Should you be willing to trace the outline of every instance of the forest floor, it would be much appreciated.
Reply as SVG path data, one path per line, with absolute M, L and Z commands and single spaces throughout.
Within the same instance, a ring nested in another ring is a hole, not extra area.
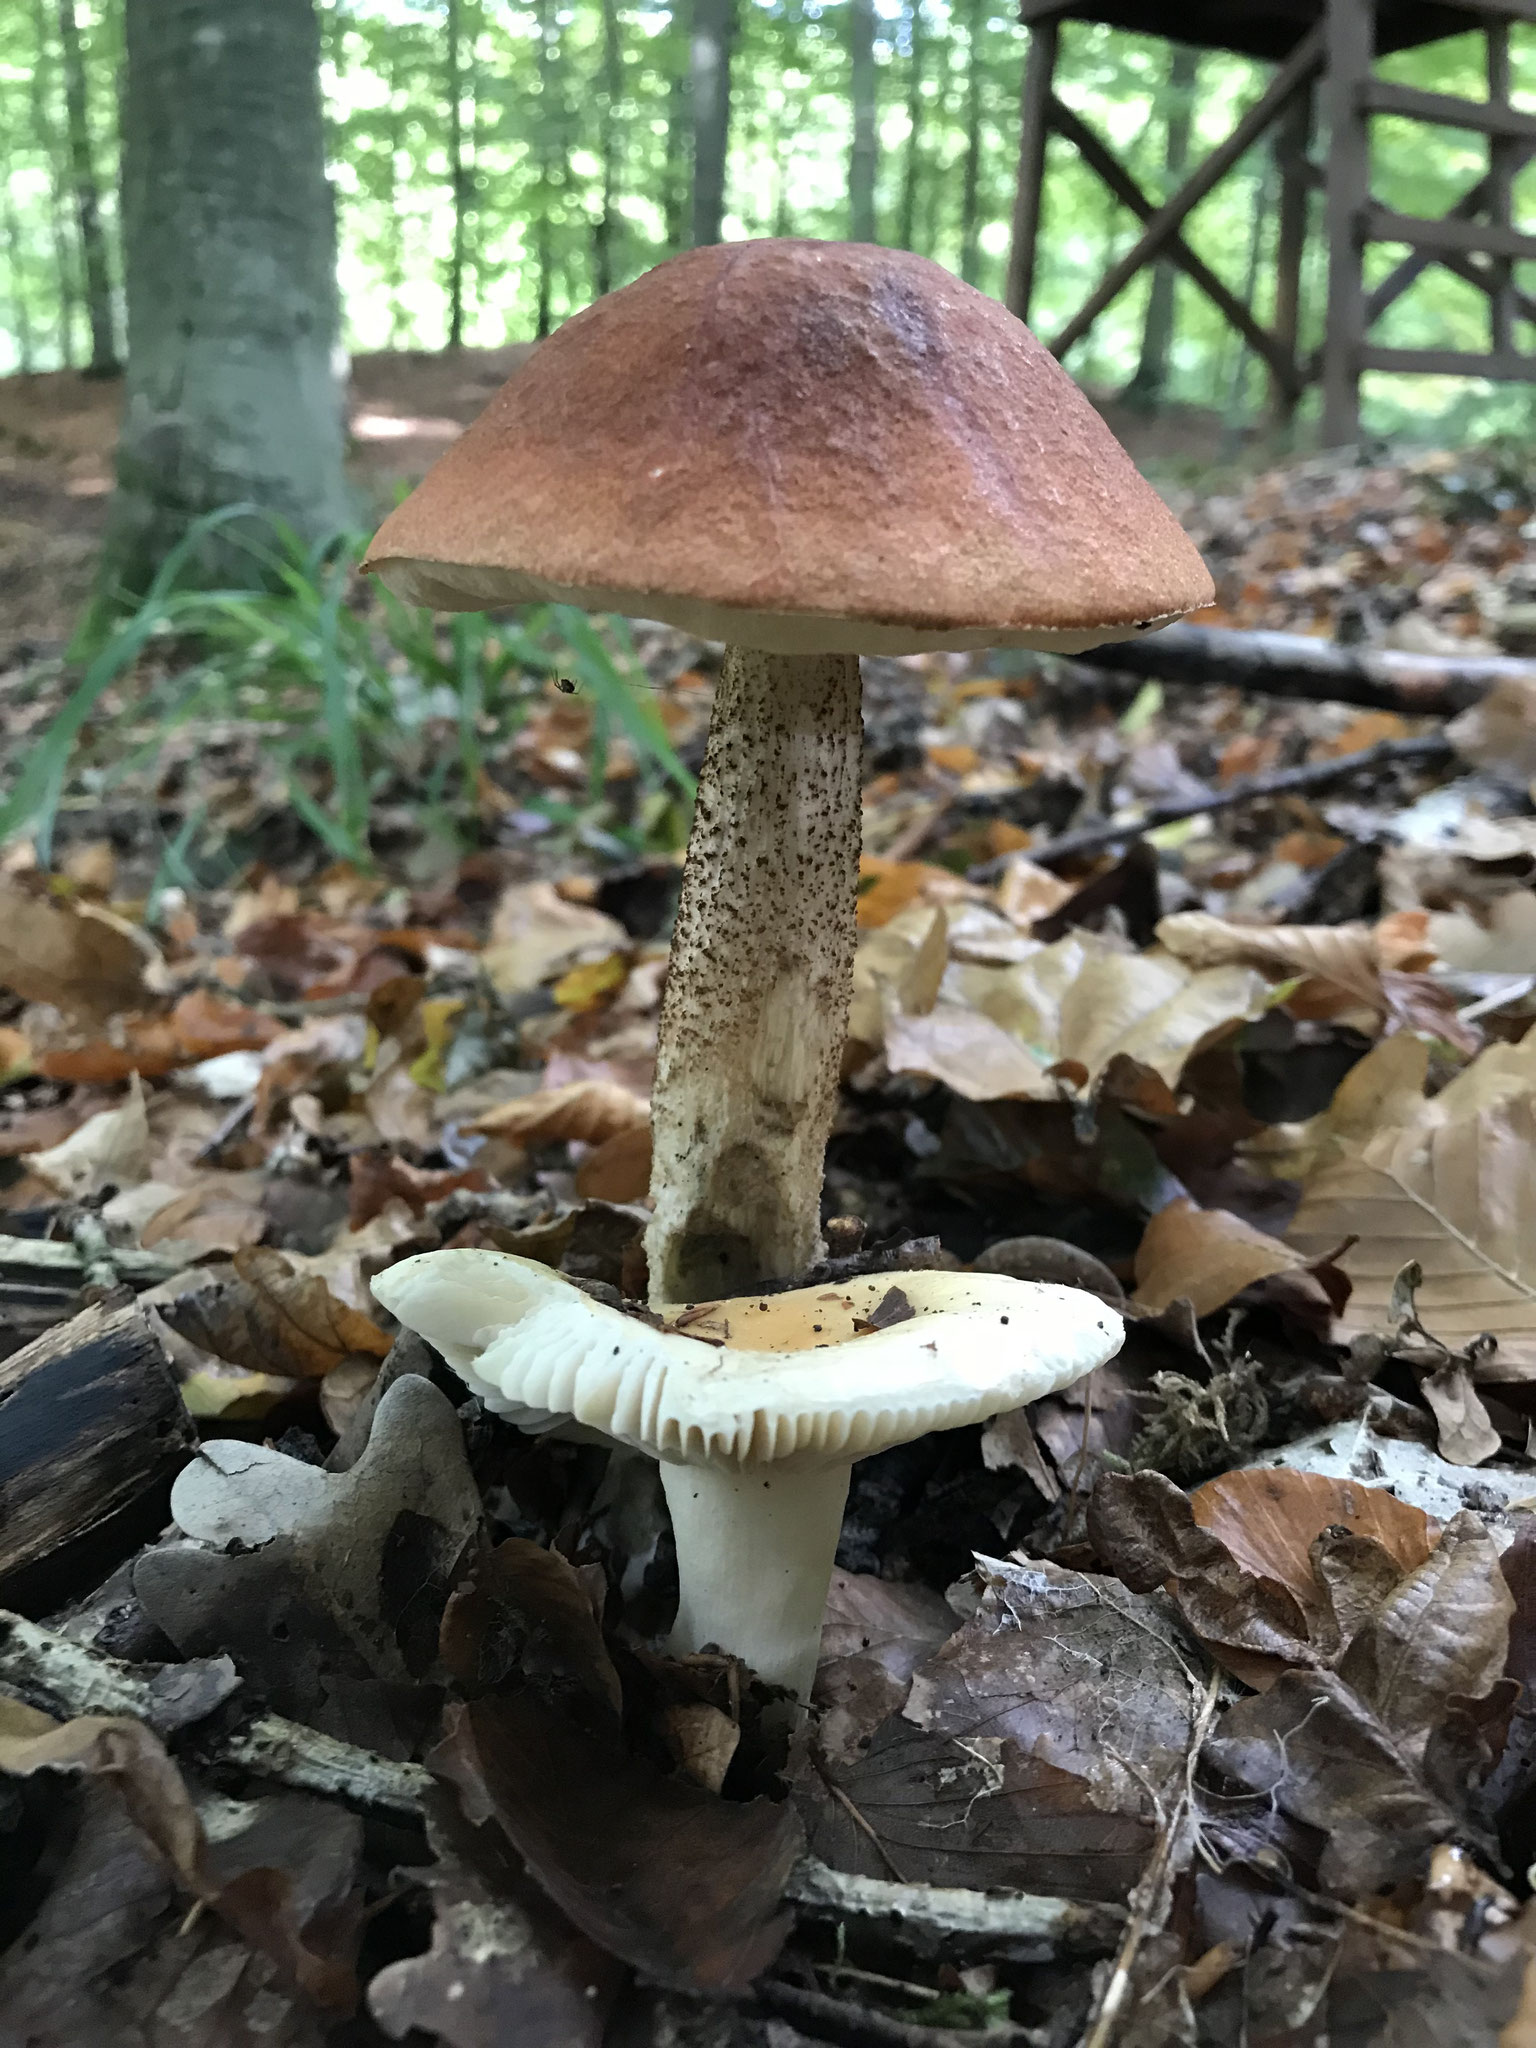
M 810 1723 L 787 1754 L 761 1686 L 729 1657 L 660 1655 L 676 1563 L 652 1466 L 509 1427 L 376 1305 L 369 1281 L 411 1253 L 478 1246 L 534 1259 L 619 1306 L 643 1297 L 650 1079 L 678 862 L 657 832 L 620 838 L 664 792 L 622 745 L 602 760 L 603 832 L 583 828 L 604 702 L 535 679 L 477 765 L 474 847 L 429 830 L 425 770 L 458 742 L 446 716 L 400 757 L 373 863 L 347 863 L 297 827 L 263 735 L 232 720 L 130 770 L 109 805 L 77 787 L 50 876 L 18 839 L 0 867 L 0 1605 L 0 1736 L 0 2039 L 38 2048 L 351 2048 L 405 2037 L 467 2048 L 959 2048 L 1531 2048 L 1536 2032 L 1536 924 L 1536 673 L 1512 677 L 1455 718 L 1138 680 L 1062 662 L 930 657 L 867 664 L 865 846 L 854 1006 L 826 1190 L 838 1258 L 817 1284 L 960 1265 L 1083 1287 L 1126 1317 L 1125 1348 L 1082 1383 L 991 1422 L 887 1451 L 855 1467 Z M 1355 465 L 1317 458 L 1177 499 L 1218 580 L 1216 621 L 1460 660 L 1526 644 L 1536 477 L 1517 450 Z M 7 478 L 31 479 L 59 578 L 12 627 L 54 641 L 103 501 L 110 395 L 6 434 Z M 437 358 L 406 378 L 362 365 L 353 421 L 366 474 L 406 474 L 485 393 Z M 645 632 L 648 699 L 685 762 L 699 759 L 718 653 Z M 158 844 L 195 813 L 238 854 L 148 901 Z M 151 650 L 123 693 L 156 688 L 175 647 Z

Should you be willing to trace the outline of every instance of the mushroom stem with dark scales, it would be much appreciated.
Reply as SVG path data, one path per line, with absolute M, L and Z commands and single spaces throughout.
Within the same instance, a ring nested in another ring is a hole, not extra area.
M 654 1218 L 646 1237 L 655 1302 L 697 1301 L 803 1272 L 822 1254 L 819 1214 L 825 1148 L 834 1115 L 851 992 L 861 820 L 861 689 L 857 655 L 777 654 L 734 648 L 727 653 L 717 690 L 670 959 L 652 1100 Z

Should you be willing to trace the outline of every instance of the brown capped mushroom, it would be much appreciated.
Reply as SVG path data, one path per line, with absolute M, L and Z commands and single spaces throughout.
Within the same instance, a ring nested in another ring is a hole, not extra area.
M 1006 309 L 922 257 L 863 245 L 767 239 L 691 250 L 593 305 L 550 337 L 377 533 L 367 564 L 405 598 L 456 610 L 548 600 L 651 617 L 727 643 L 690 844 L 665 997 L 653 1101 L 655 1215 L 647 1239 L 656 1300 L 697 1299 L 803 1271 L 820 1254 L 819 1201 L 850 998 L 860 832 L 860 654 L 1000 646 L 1076 651 L 1141 632 L 1211 601 L 1213 586 L 1195 549 L 1057 362 Z

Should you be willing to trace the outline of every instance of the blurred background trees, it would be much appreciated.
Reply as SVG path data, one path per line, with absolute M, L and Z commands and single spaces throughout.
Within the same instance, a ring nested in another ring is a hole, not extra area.
M 993 293 L 1003 289 L 1024 37 L 1008 7 L 972 0 L 582 0 L 318 0 L 321 84 L 338 233 L 343 342 L 353 351 L 481 346 L 531 338 L 687 242 L 773 233 L 868 236 L 921 250 Z M 0 13 L 0 370 L 112 366 L 121 344 L 120 104 L 124 0 L 17 0 Z M 1156 42 L 1072 22 L 1063 28 L 1060 92 L 1122 152 L 1146 190 L 1160 191 L 1230 127 L 1234 111 L 1262 86 L 1261 66 L 1217 55 L 1194 65 Z M 1150 405 L 1194 403 L 1256 418 L 1265 402 L 1262 379 L 1200 296 L 1162 270 L 1136 281 L 1069 359 L 1080 380 Z M 1053 146 L 1035 323 L 1048 335 L 1136 229 L 1070 152 Z M 1276 228 L 1270 150 L 1263 146 L 1194 215 L 1190 239 L 1236 293 L 1269 276 L 1265 257 Z M 1414 213 L 1438 213 L 1484 166 L 1479 137 L 1378 121 L 1379 182 L 1388 202 Z M 1481 345 L 1484 304 L 1449 271 L 1433 267 L 1395 313 L 1393 340 L 1416 347 Z M 1482 53 L 1470 36 L 1387 60 L 1383 73 L 1439 90 L 1481 92 Z M 1367 393 L 1371 423 L 1386 430 L 1446 416 L 1461 387 L 1400 379 Z M 1478 396 L 1484 424 L 1525 425 L 1532 401 L 1526 386 Z M 1536 86 L 1536 30 L 1513 35 L 1515 95 Z M 1318 311 L 1321 276 L 1304 279 L 1303 330 Z

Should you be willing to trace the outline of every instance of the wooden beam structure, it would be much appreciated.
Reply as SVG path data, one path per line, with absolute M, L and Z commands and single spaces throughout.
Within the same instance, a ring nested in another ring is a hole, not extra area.
M 1242 0 L 1019 0 L 1020 17 L 1032 32 L 1022 84 L 1019 170 L 1006 301 L 1024 318 L 1033 305 L 1050 138 L 1060 137 L 1141 225 L 1139 236 L 1113 263 L 1049 343 L 1057 356 L 1067 356 L 1136 277 L 1152 263 L 1169 262 L 1210 301 L 1269 371 L 1274 416 L 1285 422 L 1309 387 L 1320 385 L 1324 445 L 1347 445 L 1359 437 L 1359 378 L 1368 370 L 1536 382 L 1536 350 L 1516 330 L 1536 323 L 1536 295 L 1519 288 L 1514 265 L 1536 261 L 1536 224 L 1523 228 L 1514 212 L 1514 178 L 1536 154 L 1536 112 L 1512 104 L 1510 22 L 1536 23 L 1536 0 Z M 1228 134 L 1161 205 L 1155 203 L 1101 136 L 1052 89 L 1063 25 L 1093 21 L 1274 61 L 1270 78 Z M 1280 176 L 1270 324 L 1200 256 L 1183 231 L 1190 215 L 1256 145 L 1271 144 Z M 1371 123 L 1380 115 L 1454 128 L 1485 138 L 1487 172 L 1439 217 L 1408 215 L 1378 202 L 1371 188 Z M 1382 316 L 1435 263 L 1482 291 L 1489 306 L 1488 349 L 1390 347 L 1371 333 Z M 1376 57 L 1474 29 L 1483 32 L 1488 95 L 1478 100 L 1402 85 L 1375 74 Z M 1320 344 L 1304 348 L 1303 281 L 1315 190 L 1321 190 L 1327 278 Z M 1367 250 L 1386 243 L 1403 243 L 1410 253 L 1373 286 L 1366 286 Z

